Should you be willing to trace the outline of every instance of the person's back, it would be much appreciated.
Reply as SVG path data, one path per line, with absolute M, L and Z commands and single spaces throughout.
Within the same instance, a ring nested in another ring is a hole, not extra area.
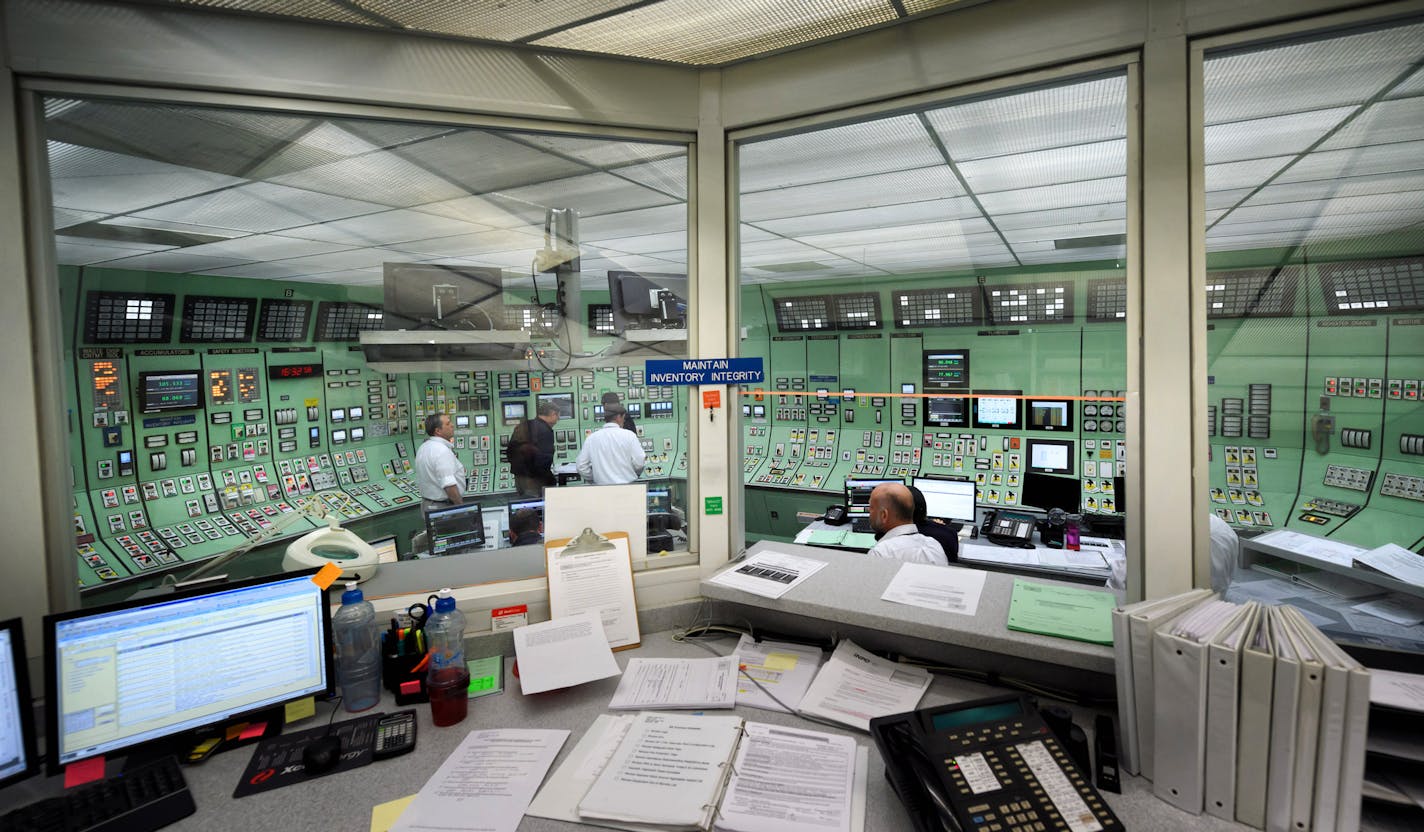
M 598 485 L 631 483 L 637 480 L 645 465 L 646 457 L 639 437 L 621 428 L 625 411 L 621 405 L 605 405 L 605 426 L 592 433 L 585 442 L 576 462 L 581 477 L 587 482 Z
M 937 565 L 948 565 L 948 559 L 943 548 L 935 539 L 919 533 L 914 523 L 914 500 L 908 488 L 900 483 L 887 483 L 876 487 L 870 497 L 870 521 L 879 542 L 867 553 L 873 557 Z
M 927 517 L 927 502 L 922 492 L 914 486 L 907 486 L 914 502 L 913 521 L 919 533 L 936 541 L 941 547 L 948 562 L 957 562 L 958 540 L 958 532 L 952 527 Z

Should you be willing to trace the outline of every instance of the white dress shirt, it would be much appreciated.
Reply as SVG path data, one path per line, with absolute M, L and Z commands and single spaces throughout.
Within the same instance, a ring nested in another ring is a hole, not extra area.
M 624 429 L 615 422 L 606 422 L 602 429 L 592 433 L 585 442 L 576 462 L 581 479 L 594 484 L 621 484 L 634 482 L 644 469 L 646 458 L 640 439 L 632 432 Z
M 439 436 L 430 436 L 418 449 L 415 461 L 416 481 L 419 493 L 423 499 L 437 502 L 450 500 L 445 487 L 454 486 L 463 493 L 466 480 L 466 470 L 457 457 L 451 442 Z
M 920 534 L 913 523 L 908 523 L 893 528 L 884 534 L 874 547 L 868 551 L 871 556 L 908 562 L 948 566 L 948 560 L 940 544 L 932 538 Z

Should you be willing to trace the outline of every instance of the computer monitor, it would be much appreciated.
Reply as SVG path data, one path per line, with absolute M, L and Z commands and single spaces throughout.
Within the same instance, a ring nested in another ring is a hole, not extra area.
M 1081 485 L 1079 480 L 1075 478 L 1029 472 L 1024 475 L 1022 491 L 1019 502 L 1021 506 L 1040 509 L 1046 511 L 1054 508 L 1058 508 L 1070 513 L 1078 513 L 1081 494 Z
M 522 401 L 502 403 L 502 424 L 505 426 L 515 426 L 527 419 L 527 403 Z
M 646 492 L 647 506 L 648 513 L 667 513 L 671 511 L 671 501 L 670 490 L 666 489 L 650 489 Z
M 575 415 L 575 410 L 573 393 L 565 392 L 557 393 L 541 393 L 536 395 L 536 402 L 541 407 L 547 403 L 553 404 L 556 408 L 560 419 L 573 419 Z M 540 408 L 535 408 L 537 413 Z
M 520 511 L 530 509 L 537 511 L 542 522 L 544 516 L 545 504 L 544 500 L 530 500 L 526 501 L 514 502 L 508 505 L 509 516 L 512 517 Z
M 378 564 L 397 563 L 399 558 L 395 535 L 387 535 L 367 542 L 376 551 Z
M 481 508 L 478 503 L 465 503 L 429 512 L 426 519 L 430 554 L 434 556 L 445 556 L 480 550 L 486 541 Z
M 383 279 L 383 327 L 386 331 L 407 330 L 468 330 L 487 331 L 505 329 L 503 305 L 503 276 L 500 268 L 454 265 L 399 263 L 385 263 Z
M 951 480 L 928 477 L 914 477 L 912 484 L 925 496 L 927 517 L 973 524 L 976 514 L 976 484 L 971 480 Z
M 1021 425 L 1021 390 L 975 390 L 973 427 L 981 429 L 1010 430 L 1019 430 Z
M 333 684 L 330 606 L 325 592 L 311 580 L 313 569 L 127 601 L 107 606 L 47 616 L 43 625 L 48 698 L 46 716 L 49 771 L 56 775 L 62 767 L 97 755 L 110 755 L 147 742 L 170 738 L 241 715 L 314 695 L 331 695 Z
M 0 623 L 0 788 L 36 773 L 39 767 L 39 759 L 36 753 L 34 717 L 28 673 L 28 666 L 21 619 L 15 618 Z
M 968 399 L 961 397 L 926 397 L 923 401 L 923 423 L 925 427 L 942 428 L 950 428 L 967 427 L 969 423 L 969 414 Z
M 845 483 L 845 506 L 850 517 L 869 517 L 869 501 L 871 492 L 879 485 L 889 483 L 903 484 L 903 480 L 897 478 L 893 479 L 856 479 L 846 478 Z
M 1026 404 L 1026 429 L 1034 431 L 1047 431 L 1065 432 L 1073 430 L 1073 401 L 1065 399 L 1029 399 Z
M 1027 439 L 1027 471 L 1050 474 L 1070 475 L 1074 473 L 1075 463 L 1074 442 L 1070 440 L 1044 439 Z
M 195 370 L 146 371 L 140 373 L 137 388 L 138 409 L 141 414 L 153 414 L 171 410 L 184 410 L 202 408 L 203 402 L 199 371 Z
M 611 308 L 615 333 L 630 329 L 641 330 L 654 329 L 685 329 L 687 316 L 688 278 L 684 275 L 649 273 L 609 270 L 608 275 Z

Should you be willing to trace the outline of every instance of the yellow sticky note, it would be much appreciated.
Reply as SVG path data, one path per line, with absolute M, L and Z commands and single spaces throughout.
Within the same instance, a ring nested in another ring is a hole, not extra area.
M 314 716 L 316 712 L 314 696 L 287 703 L 284 707 L 285 713 L 285 723 L 290 723 Z
M 781 671 L 789 671 L 795 668 L 799 658 L 793 654 L 772 652 L 768 654 L 763 666 L 768 670 Z
M 323 591 L 328 589 L 331 585 L 342 573 L 342 568 L 334 562 L 329 561 L 316 573 L 312 576 L 311 580 Z
M 416 795 L 412 795 L 377 805 L 372 809 L 371 824 L 371 832 L 387 832 L 392 828 L 408 805 L 415 799 Z

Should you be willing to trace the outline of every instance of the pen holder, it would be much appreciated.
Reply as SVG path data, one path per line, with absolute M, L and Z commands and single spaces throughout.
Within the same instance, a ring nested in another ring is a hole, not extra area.
M 425 675 L 423 664 L 424 654 L 399 655 L 388 651 L 383 644 L 382 659 L 382 675 L 384 687 L 394 695 L 396 703 L 401 706 L 429 702 L 425 684 Z

